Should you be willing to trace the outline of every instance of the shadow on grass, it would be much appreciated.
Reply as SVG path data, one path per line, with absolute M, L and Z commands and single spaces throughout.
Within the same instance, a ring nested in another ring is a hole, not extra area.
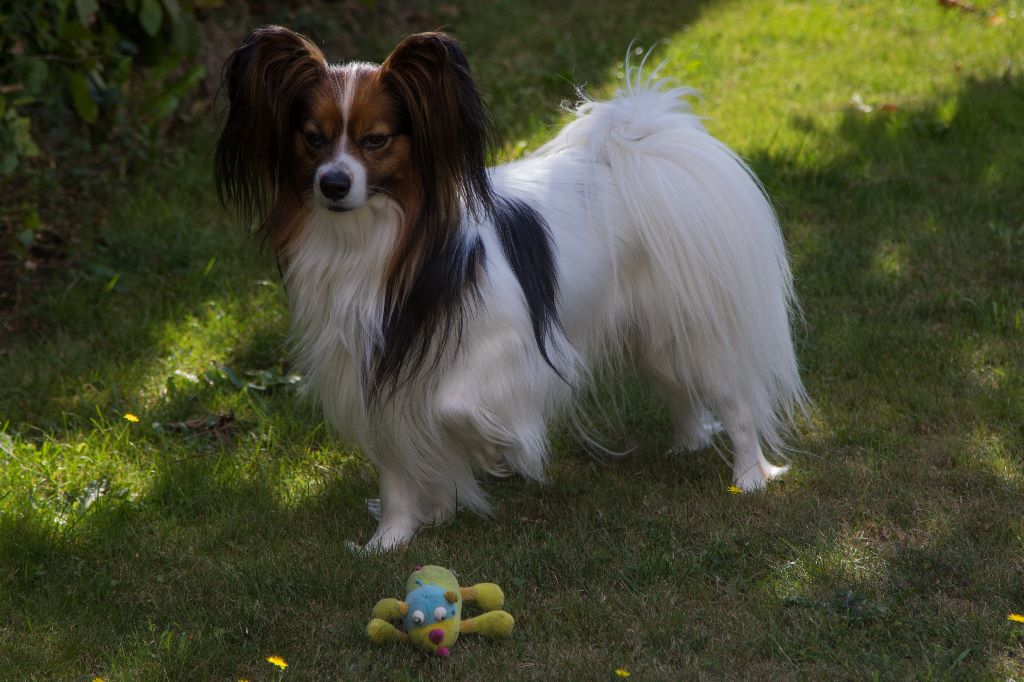
M 819 165 L 764 153 L 753 153 L 752 164 L 762 175 L 789 225 L 799 288 L 815 342 L 805 349 L 806 374 L 817 395 L 831 396 L 845 390 L 843 410 L 880 407 L 879 429 L 899 428 L 918 436 L 981 428 L 997 430 L 1004 439 L 1020 439 L 1021 392 L 1024 382 L 1020 363 L 1024 326 L 1024 197 L 1018 189 L 1024 181 L 1024 147 L 1016 143 L 1023 131 L 1017 113 L 1024 105 L 1024 79 L 1007 76 L 999 79 L 965 82 L 960 91 L 928 105 L 868 113 L 848 111 L 836 131 L 816 131 L 808 122 L 808 135 L 836 136 L 840 155 Z
M 1024 500 L 1024 286 L 1024 147 L 1018 143 L 1024 131 L 1017 113 L 1024 108 L 1024 79 L 1011 77 L 965 81 L 959 91 L 929 103 L 870 112 L 848 111 L 836 130 L 817 130 L 812 122 L 797 121 L 821 148 L 839 150 L 833 158 L 815 161 L 755 152 L 751 161 L 777 202 L 788 230 L 810 338 L 800 352 L 811 394 L 820 406 L 823 432 L 814 446 L 822 456 L 800 462 L 809 494 L 796 493 L 792 503 L 803 510 L 817 508 L 829 498 L 821 542 L 795 549 L 795 567 L 786 588 L 818 608 L 791 621 L 791 645 L 811 662 L 849 635 L 828 625 L 830 599 L 852 585 L 889 609 L 862 641 L 866 658 L 881 669 L 902 657 L 922 656 L 938 675 L 963 674 L 964 666 L 979 665 L 998 677 L 1024 656 L 1019 642 L 1006 627 L 1006 614 L 1023 604 L 1020 513 Z M 915 640 L 883 644 L 881 639 L 894 630 L 920 630 Z

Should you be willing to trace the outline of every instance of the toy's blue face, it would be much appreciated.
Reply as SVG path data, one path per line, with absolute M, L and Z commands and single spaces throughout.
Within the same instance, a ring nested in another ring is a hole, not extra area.
M 403 618 L 403 622 L 407 633 L 413 643 L 424 650 L 431 651 L 443 656 L 447 656 L 451 645 L 455 642 L 458 636 L 460 622 L 457 598 L 451 590 L 446 593 L 454 600 L 449 601 L 443 588 L 437 585 L 428 584 L 420 587 L 409 593 L 406 598 L 407 610 Z
M 453 618 L 456 613 L 456 604 L 448 602 L 445 596 L 445 590 L 435 585 L 425 585 L 408 594 L 405 601 L 408 605 L 408 610 L 403 620 L 407 632 Z

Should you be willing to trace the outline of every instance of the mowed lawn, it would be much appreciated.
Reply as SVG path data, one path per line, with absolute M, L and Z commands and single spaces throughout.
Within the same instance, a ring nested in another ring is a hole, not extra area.
M 36 294 L 0 356 L 0 680 L 469 679 L 616 679 L 617 668 L 637 679 L 1024 679 L 1024 625 L 1007 617 L 1024 611 L 1024 2 L 978 2 L 974 12 L 932 1 L 470 1 L 434 6 L 411 19 L 418 30 L 444 26 L 461 37 L 511 158 L 550 138 L 576 82 L 606 96 L 616 89 L 629 43 L 704 96 L 694 105 L 711 130 L 751 162 L 778 207 L 806 320 L 797 331 L 799 358 L 815 410 L 794 434 L 791 474 L 762 494 L 729 494 L 729 468 L 715 451 L 673 455 L 667 411 L 629 377 L 610 376 L 596 406 L 609 445 L 633 449 L 620 459 L 589 452 L 567 428 L 556 428 L 549 483 L 490 482 L 496 512 L 490 520 L 462 513 L 449 525 L 424 531 L 406 551 L 374 556 L 353 554 L 345 542 L 365 542 L 374 527 L 362 501 L 375 495 L 375 475 L 361 454 L 325 430 L 315 408 L 298 401 L 287 359 L 287 312 L 276 268 L 216 204 L 210 173 L 215 118 L 179 133 L 159 158 L 127 179 L 111 178 L 103 212 L 82 209 L 82 256 Z M 401 646 L 376 648 L 364 636 L 369 610 L 380 596 L 400 596 L 405 578 L 417 562 L 449 565 L 467 582 L 501 583 L 517 625 L 510 641 L 463 638 L 445 662 Z M 373 31 L 352 31 L 325 8 L 271 17 L 358 52 L 341 56 L 380 60 L 404 30 L 373 19 L 381 7 L 362 11 Z M 283 672 L 265 661 L 273 654 L 290 663 Z

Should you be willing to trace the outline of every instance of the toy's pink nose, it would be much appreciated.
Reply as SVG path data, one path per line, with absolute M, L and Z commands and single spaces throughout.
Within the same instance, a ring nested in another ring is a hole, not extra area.
M 428 637 L 433 644 L 439 644 L 443 641 L 445 632 L 441 629 L 434 629 L 429 632 Z

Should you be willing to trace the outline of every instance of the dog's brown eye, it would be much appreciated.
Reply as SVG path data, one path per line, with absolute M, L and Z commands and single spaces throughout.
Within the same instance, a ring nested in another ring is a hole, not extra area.
M 327 139 L 322 135 L 315 131 L 304 131 L 303 135 L 306 143 L 313 148 L 321 148 L 327 143 Z
M 369 150 L 381 149 L 387 142 L 390 136 L 382 134 L 372 134 L 364 137 L 360 142 L 360 146 L 364 149 Z

